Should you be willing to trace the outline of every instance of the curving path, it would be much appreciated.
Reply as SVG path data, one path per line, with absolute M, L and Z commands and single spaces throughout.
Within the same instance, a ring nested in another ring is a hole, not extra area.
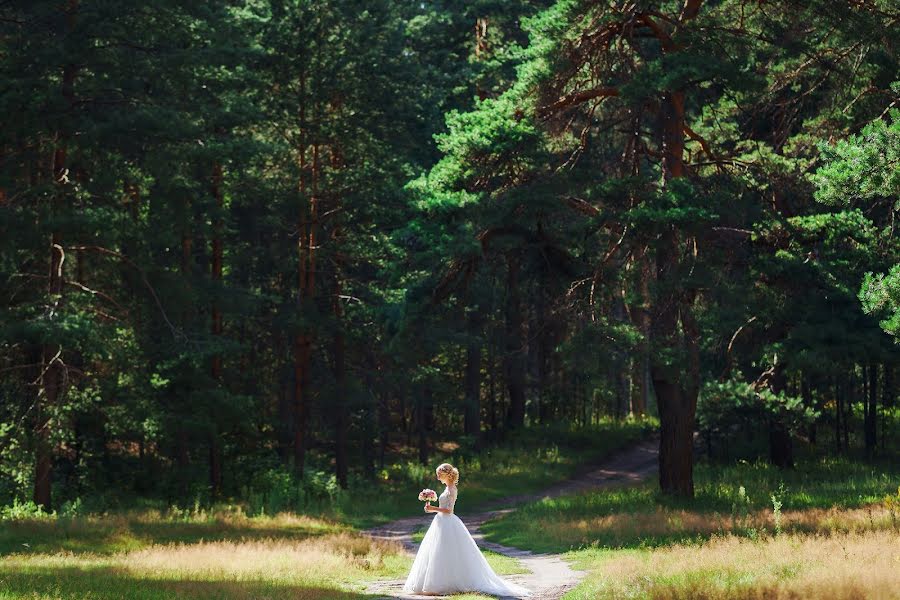
M 515 510 L 516 505 L 537 500 L 602 488 L 623 483 L 640 481 L 656 471 L 658 462 L 658 438 L 649 439 L 609 456 L 599 464 L 587 467 L 570 479 L 554 485 L 540 492 L 503 498 L 487 505 L 487 510 L 474 514 L 460 515 L 480 547 L 517 559 L 531 573 L 503 577 L 533 590 L 532 600 L 556 600 L 579 582 L 586 573 L 574 570 L 557 554 L 539 554 L 486 541 L 480 529 L 485 522 Z M 418 546 L 412 540 L 413 532 L 427 522 L 421 515 L 398 520 L 369 530 L 365 533 L 375 538 L 399 542 L 414 553 Z M 409 595 L 402 592 L 403 580 L 376 582 L 367 591 L 388 598 L 398 598 L 411 600 L 434 598 L 434 596 Z

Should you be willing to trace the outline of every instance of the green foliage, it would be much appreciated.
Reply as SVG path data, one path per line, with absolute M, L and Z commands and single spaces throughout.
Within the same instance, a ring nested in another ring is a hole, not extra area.
M 900 211 L 900 111 L 893 109 L 887 119 L 876 120 L 864 127 L 860 134 L 851 136 L 834 144 L 822 143 L 819 147 L 823 164 L 810 178 L 816 186 L 815 199 L 822 203 L 841 206 L 851 205 L 883 199 L 892 203 Z M 900 91 L 900 81 L 894 84 L 895 91 Z
M 900 337 L 900 265 L 895 265 L 887 273 L 881 274 L 866 273 L 859 292 L 859 298 L 865 311 L 870 314 L 888 314 L 880 323 L 882 328 L 887 332 L 896 337 Z
M 816 187 L 815 197 L 820 202 L 833 205 L 866 207 L 867 213 L 875 215 L 886 210 L 892 224 L 893 216 L 900 208 L 900 112 L 893 108 L 886 119 L 878 119 L 865 126 L 861 133 L 839 141 L 834 145 L 822 143 L 820 147 L 824 163 L 811 178 Z M 900 335 L 900 273 L 894 264 L 887 273 L 875 274 L 869 271 L 865 275 L 858 293 L 863 309 L 868 314 L 883 316 L 881 327 L 888 333 L 895 336 Z M 885 262 L 896 262 L 898 251 L 891 225 L 885 225 L 882 242 L 878 244 L 877 253 Z M 893 85 L 894 92 L 900 90 L 900 81 Z
M 773 420 L 783 424 L 790 432 L 796 432 L 816 419 L 818 413 L 813 407 L 805 406 L 802 398 L 782 392 L 776 393 L 767 388 L 757 390 L 751 383 L 733 380 L 706 382 L 698 400 L 697 421 L 700 430 L 704 432 L 716 432 L 721 435 L 729 435 L 730 431 L 752 429 Z

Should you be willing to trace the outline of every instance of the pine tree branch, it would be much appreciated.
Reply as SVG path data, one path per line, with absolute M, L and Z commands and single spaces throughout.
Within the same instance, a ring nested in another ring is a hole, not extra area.
M 619 90 L 614 87 L 600 87 L 571 93 L 564 96 L 551 104 L 538 108 L 538 116 L 544 118 L 567 108 L 598 98 L 614 97 L 619 95 Z

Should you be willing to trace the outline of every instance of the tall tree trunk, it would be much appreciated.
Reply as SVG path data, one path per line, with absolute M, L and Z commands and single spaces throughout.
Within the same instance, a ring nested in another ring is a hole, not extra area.
M 782 469 L 794 467 L 792 438 L 789 431 L 783 421 L 776 417 L 770 417 L 769 422 L 769 457 L 770 463 Z M 771 391 L 776 394 L 785 392 L 786 384 L 783 367 L 777 366 L 771 380 Z
M 820 406 L 816 405 L 813 399 L 811 377 L 806 371 L 801 373 L 801 394 L 804 406 L 810 407 L 820 411 Z M 814 419 L 810 424 L 808 428 L 809 441 L 814 446 L 817 442 L 817 424 Z
M 215 203 L 215 211 L 212 244 L 211 278 L 213 283 L 213 294 L 219 294 L 223 275 L 223 222 L 222 213 L 224 209 L 223 174 L 221 165 L 216 163 L 213 168 L 211 192 Z M 209 466 L 210 486 L 213 498 L 217 498 L 221 492 L 222 477 L 221 458 L 221 447 L 219 437 L 219 429 L 216 423 L 216 412 L 211 417 L 211 430 L 209 436 Z M 212 321 L 211 332 L 215 343 L 219 343 L 223 330 L 222 315 L 218 300 L 214 298 L 211 308 Z M 220 352 L 216 351 L 212 357 L 211 374 L 214 383 L 221 392 L 223 388 L 222 377 L 222 357 Z
M 52 498 L 53 461 L 50 434 L 52 423 L 49 415 L 51 408 L 58 405 L 65 379 L 65 369 L 62 357 L 62 345 L 44 344 L 42 348 L 40 385 L 35 404 L 35 474 L 33 494 L 33 501 L 47 511 L 51 510 Z M 51 319 L 59 309 L 63 291 L 63 270 L 64 254 L 58 234 L 52 234 L 51 239 L 48 294 L 51 306 Z M 64 153 L 57 152 L 57 159 L 65 157 Z
M 842 380 L 839 378 L 835 378 L 833 387 L 835 396 L 835 445 L 836 451 L 839 455 L 842 450 L 842 441 L 841 436 L 842 428 L 843 406 L 843 399 Z
M 341 290 L 340 273 L 335 273 L 334 291 L 332 306 L 336 324 L 333 339 L 333 350 L 335 389 L 336 393 L 335 404 L 336 409 L 335 422 L 335 473 L 338 484 L 343 489 L 347 489 L 348 465 L 347 441 L 349 417 L 347 403 L 346 369 L 345 362 L 345 344 L 343 326 L 343 310 L 340 302 Z
M 465 389 L 465 409 L 464 430 L 466 435 L 474 438 L 477 444 L 481 434 L 481 356 L 482 352 L 481 335 L 481 307 L 475 307 L 468 316 L 468 339 L 466 349 Z
M 190 449 L 191 443 L 190 435 L 185 422 L 185 416 L 189 407 L 178 405 L 175 427 L 176 459 L 178 470 L 179 484 L 183 495 L 187 495 L 189 488 Z M 192 215 L 192 206 L 190 200 L 185 198 L 183 205 L 183 216 L 181 236 L 181 251 L 180 272 L 186 298 L 190 299 L 192 292 L 191 280 L 193 260 L 193 234 L 191 229 Z M 192 302 L 186 301 L 181 312 L 181 326 L 186 335 L 190 328 L 192 312 L 191 313 Z M 190 398 L 184 397 L 180 401 L 187 405 Z
M 525 348 L 519 278 L 521 257 L 516 254 L 510 254 L 507 258 L 508 271 L 506 309 L 506 343 L 504 359 L 506 382 L 510 400 L 509 410 L 507 416 L 507 427 L 511 429 L 524 427 L 525 409 Z
M 885 451 L 885 443 L 888 436 L 887 423 L 887 417 L 888 409 L 893 408 L 895 399 L 894 380 L 894 365 L 886 361 L 883 366 L 882 406 L 883 404 L 882 417 L 882 432 L 881 439 L 882 451 Z
M 292 433 L 293 417 L 292 413 L 293 405 L 291 396 L 293 389 L 292 379 L 293 375 L 292 371 L 282 366 L 280 378 L 276 412 L 278 421 L 275 428 L 277 439 L 278 452 L 282 462 L 286 466 L 291 465 L 292 443 Z M 277 344 L 280 350 L 279 355 L 283 355 L 287 341 L 279 334 Z
M 612 370 L 611 376 L 614 383 L 615 401 L 615 419 L 622 419 L 626 417 L 630 409 L 630 400 L 631 394 L 628 377 L 628 358 L 625 352 L 615 352 L 610 363 Z M 611 317 L 615 322 L 624 324 L 627 319 L 627 314 L 624 299 L 618 292 L 612 297 Z
M 849 454 L 850 448 L 849 442 L 850 424 L 850 419 L 852 418 L 853 402 L 855 398 L 854 388 L 855 384 L 855 377 L 852 371 L 849 379 L 845 378 L 844 392 L 843 413 L 842 418 L 844 442 L 844 448 Z M 853 369 L 856 369 L 854 364 Z
M 315 295 L 317 270 L 318 203 L 319 145 L 314 142 L 311 169 L 310 195 L 307 199 L 305 173 L 306 167 L 306 146 L 305 131 L 301 132 L 304 136 L 299 146 L 300 174 L 299 190 L 301 203 L 305 203 L 307 210 L 301 210 L 298 227 L 300 234 L 298 242 L 298 281 L 297 310 L 302 313 L 313 308 Z M 305 458 L 307 419 L 309 410 L 307 395 L 311 364 L 313 337 L 308 325 L 303 324 L 295 335 L 294 346 L 294 419 L 294 470 L 299 475 L 303 474 Z M 305 106 L 305 79 L 301 76 L 300 124 L 302 129 L 306 127 Z
M 48 511 L 52 508 L 53 455 L 50 432 L 51 425 L 50 410 L 59 403 L 66 377 L 65 364 L 62 357 L 63 349 L 61 344 L 44 343 L 41 353 L 41 372 L 35 407 L 35 473 L 33 493 L 33 502 Z M 54 322 L 62 305 L 64 280 L 63 267 L 65 256 L 60 231 L 54 231 L 50 236 L 47 292 L 49 309 L 48 320 Z M 52 209 L 64 209 L 67 195 L 69 131 L 64 128 L 58 132 L 58 140 L 53 156 L 52 175 L 56 189 L 52 201 Z M 67 105 L 72 108 L 76 101 L 74 88 L 78 67 L 71 63 L 65 65 L 62 70 L 61 93 Z M 67 0 L 65 7 L 66 34 L 70 36 L 74 32 L 79 4 L 78 0 Z
M 420 464 L 424 465 L 428 465 L 428 455 L 427 418 L 428 406 L 433 404 L 432 391 L 430 385 L 426 385 L 419 395 L 419 399 L 416 414 L 416 422 L 418 434 L 418 456 Z
M 684 371 L 677 365 L 669 364 L 659 353 L 655 353 L 651 365 L 651 375 L 658 402 L 661 426 L 659 473 L 661 490 L 667 494 L 692 497 L 694 492 L 692 472 L 693 460 L 693 437 L 699 381 L 699 344 L 697 327 L 692 315 L 693 294 L 679 287 L 678 270 L 680 252 L 679 237 L 675 226 L 669 224 L 660 236 L 656 250 L 656 270 L 661 293 L 652 312 L 651 329 L 655 342 L 664 348 L 675 349 L 682 347 L 686 352 L 689 363 Z M 672 181 L 685 175 L 683 159 L 684 143 L 684 94 L 681 90 L 664 93 L 661 103 L 661 115 L 663 158 L 663 185 L 667 187 Z M 679 337 L 679 318 L 684 333 Z
M 379 468 L 384 470 L 387 447 L 389 442 L 390 419 L 389 396 L 383 392 L 378 395 L 378 433 L 379 439 L 378 460 Z
M 865 450 L 867 458 L 872 458 L 877 448 L 877 403 L 878 377 L 877 364 L 873 363 L 868 366 L 868 380 L 867 399 L 864 399 L 865 413 L 864 430 L 865 446 Z
M 487 370 L 488 378 L 488 394 L 489 416 L 489 425 L 492 439 L 496 439 L 498 431 L 497 405 L 496 398 L 496 377 L 495 350 L 494 352 L 495 345 L 493 341 L 489 341 L 488 346 L 488 366 Z

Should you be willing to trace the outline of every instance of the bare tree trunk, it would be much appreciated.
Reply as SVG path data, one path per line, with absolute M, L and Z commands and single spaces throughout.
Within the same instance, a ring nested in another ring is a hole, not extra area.
M 50 409 L 58 404 L 65 385 L 66 371 L 62 356 L 63 348 L 61 344 L 44 343 L 41 353 L 41 372 L 35 407 L 35 475 L 33 493 L 33 502 L 48 511 L 52 508 L 53 453 L 50 438 L 51 419 L 49 415 Z M 54 321 L 62 305 L 64 280 L 63 267 L 65 256 L 60 232 L 56 231 L 50 235 L 47 291 L 49 308 L 48 321 Z M 65 189 L 68 179 L 68 154 L 69 132 L 64 129 L 58 132 L 58 142 L 53 156 L 52 175 L 56 189 L 53 200 L 54 208 L 63 206 L 67 195 Z M 68 106 L 73 106 L 76 100 L 74 86 L 78 70 L 76 65 L 68 64 L 63 67 L 61 93 Z M 66 0 L 66 33 L 71 34 L 75 27 L 79 0 Z
M 466 435 L 474 438 L 477 444 L 481 434 L 480 416 L 481 412 L 481 356 L 482 352 L 481 335 L 481 308 L 477 307 L 468 315 L 468 340 L 466 348 L 465 391 L 465 415 L 464 430 Z
M 693 437 L 699 381 L 699 334 L 692 315 L 693 293 L 679 289 L 677 269 L 681 250 L 675 226 L 667 226 L 657 243 L 656 256 L 657 279 L 662 290 L 652 314 L 651 331 L 655 342 L 666 348 L 684 347 L 689 363 L 684 373 L 678 365 L 669 364 L 656 352 L 651 363 L 651 374 L 658 401 L 661 426 L 660 453 L 660 488 L 666 494 L 692 497 L 694 492 L 692 473 L 693 459 Z M 665 93 L 661 101 L 661 112 L 664 186 L 668 186 L 671 181 L 684 176 L 684 93 L 679 90 Z M 679 319 L 684 334 L 679 336 Z
M 390 414 L 387 394 L 381 393 L 378 399 L 378 420 L 379 452 L 378 462 L 380 470 L 385 468 L 385 462 L 386 452 L 389 440 L 390 420 Z
M 771 417 L 769 421 L 769 457 L 770 463 L 782 469 L 794 467 L 793 454 L 793 446 L 790 433 L 784 423 L 777 418 Z M 777 366 L 771 381 L 771 392 L 778 394 L 785 391 L 786 384 L 783 367 Z
M 488 392 L 489 414 L 491 437 L 496 438 L 498 426 L 496 399 L 496 368 L 494 354 L 494 343 L 489 341 L 488 346 Z
M 426 415 L 428 409 L 427 407 L 433 403 L 432 392 L 430 385 L 426 385 L 420 394 L 416 414 L 416 421 L 418 433 L 418 455 L 420 464 L 424 465 L 428 464 L 427 416 Z
M 334 292 L 332 303 L 333 313 L 337 323 L 333 339 L 334 376 L 336 389 L 335 442 L 335 472 L 338 483 L 342 489 L 346 489 L 348 473 L 347 444 L 349 414 L 348 416 L 345 356 L 345 345 L 343 327 L 343 312 L 340 300 L 341 292 L 340 273 L 335 273 Z
M 843 392 L 841 383 L 841 379 L 835 379 L 834 382 L 835 406 L 835 447 L 838 454 L 840 454 L 842 450 L 842 442 L 841 437 L 843 409 Z
M 801 395 L 805 406 L 811 407 L 819 410 L 821 407 L 814 404 L 812 392 L 812 385 L 809 374 L 804 371 L 801 375 Z M 816 445 L 817 441 L 817 424 L 815 420 L 813 420 L 808 429 L 809 440 L 812 445 Z
M 525 357 L 522 307 L 519 286 L 520 256 L 511 254 L 507 258 L 508 269 L 506 311 L 506 344 L 504 357 L 506 381 L 510 399 L 510 404 L 507 416 L 507 426 L 511 429 L 524 427 L 525 411 Z
M 882 451 L 885 451 L 885 441 L 888 436 L 887 423 L 887 409 L 893 408 L 895 396 L 894 383 L 894 368 L 893 364 L 887 362 L 883 364 L 883 372 L 884 374 L 882 392 L 882 403 L 883 407 L 882 414 L 882 432 L 881 439 Z
M 62 346 L 46 344 L 42 347 L 40 386 L 35 404 L 35 474 L 33 494 L 33 501 L 47 511 L 52 509 L 52 496 L 53 460 L 50 438 L 50 430 L 52 423 L 49 415 L 50 409 L 58 404 L 65 381 L 65 368 L 61 358 Z M 52 305 L 51 313 L 57 311 L 62 297 L 63 281 L 62 271 L 64 256 L 59 237 L 55 233 L 51 238 L 51 249 L 49 271 L 49 285 L 48 290 Z
M 217 163 L 213 166 L 212 185 L 211 191 L 215 202 L 214 232 L 212 242 L 212 252 L 211 275 L 214 288 L 219 288 L 222 282 L 223 270 L 223 228 L 222 212 L 224 208 L 224 196 L 222 188 L 223 174 L 221 165 Z M 218 428 L 214 414 L 212 421 L 212 429 L 209 436 L 209 472 L 212 497 L 216 498 L 220 495 L 222 482 L 221 451 Z M 212 323 L 212 334 L 215 341 L 221 338 L 223 330 L 221 309 L 217 300 L 214 300 L 211 307 Z M 216 385 L 222 388 L 222 355 L 217 351 L 212 357 L 211 376 Z M 214 289 L 215 294 L 219 293 L 219 289 Z
M 867 369 L 868 373 L 867 398 L 864 398 L 864 404 L 865 410 L 864 419 L 864 424 L 865 450 L 867 458 L 872 458 L 877 448 L 877 401 L 878 377 L 877 364 L 873 363 Z
M 309 310 L 315 297 L 317 269 L 318 213 L 319 143 L 314 143 L 311 170 L 311 182 L 307 210 L 301 210 L 298 227 L 300 234 L 298 244 L 299 257 L 297 307 L 298 311 Z M 295 336 L 293 353 L 294 357 L 294 419 L 294 471 L 301 476 L 304 469 L 308 412 L 308 380 L 310 375 L 313 339 L 312 333 L 307 326 L 303 325 Z M 306 201 L 306 185 L 304 173 L 306 169 L 306 139 L 301 139 L 299 148 L 300 160 L 300 178 L 299 187 L 301 203 Z M 301 76 L 300 122 L 302 131 L 306 124 L 305 113 L 305 79 Z
M 852 415 L 852 406 L 854 398 L 854 391 L 855 379 L 851 373 L 849 380 L 845 379 L 844 384 L 844 396 L 842 422 L 843 426 L 844 446 L 845 451 L 850 452 L 849 437 L 850 424 L 849 422 Z M 853 368 L 855 369 L 855 364 Z

